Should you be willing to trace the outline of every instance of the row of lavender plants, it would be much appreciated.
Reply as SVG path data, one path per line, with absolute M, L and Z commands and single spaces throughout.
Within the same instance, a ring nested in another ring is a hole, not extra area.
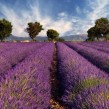
M 6 50 L 6 51 L 0 54 L 0 76 L 3 76 L 7 70 L 8 70 L 15 66 L 16 64 L 25 59 L 28 55 L 32 53 L 36 50 L 44 46 L 46 44 L 38 43 L 18 43 L 14 44 L 14 42 L 11 46 L 11 48 Z M 5 44 L 8 46 L 9 46 L 6 42 Z
M 57 57 L 58 75 L 58 79 L 60 82 L 60 86 L 59 84 L 60 90 L 60 99 L 68 108 L 69 109 L 108 109 L 109 105 L 109 75 L 99 69 L 84 58 L 75 51 L 69 47 L 62 43 L 57 43 L 56 48 L 57 46 Z
M 109 53 L 109 46 L 98 45 L 100 44 L 96 43 L 93 42 L 93 43 L 84 42 L 79 44 L 81 44 L 81 45 L 93 48 L 103 52 Z M 105 43 L 104 42 L 104 44 L 105 44 Z M 108 43 L 108 45 L 109 45 L 109 44 Z
M 48 43 L 43 47 L 38 50 L 37 50 L 23 61 L 20 63 L 15 67 L 7 72 L 7 76 L 6 74 L 4 79 L 3 77 L 0 83 L 0 109 L 49 109 L 50 103 L 51 93 L 50 74 L 51 63 L 53 60 L 54 43 Z
M 102 41 L 100 42 L 84 42 L 87 43 L 94 45 L 105 47 L 109 47 L 109 42 Z
M 13 47 L 19 45 L 16 43 L 4 42 L 6 43 L 0 43 L 0 54 L 8 50 L 11 50 Z
M 95 49 L 90 47 L 84 46 L 77 43 L 68 42 L 64 43 L 66 44 L 73 49 L 83 56 L 88 60 L 90 61 L 95 65 L 106 72 L 109 73 L 109 54 Z

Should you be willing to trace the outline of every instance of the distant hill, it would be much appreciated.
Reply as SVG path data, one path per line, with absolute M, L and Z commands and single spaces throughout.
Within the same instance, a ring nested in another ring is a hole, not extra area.
M 15 40 L 20 41 L 31 40 L 29 41 L 33 40 L 29 37 L 20 37 L 11 35 L 11 36 L 6 39 L 6 41 L 14 41 Z M 42 41 L 47 40 L 47 37 L 38 37 L 36 38 L 38 41 Z
M 66 41 L 74 41 L 72 40 L 77 41 L 75 40 L 79 41 L 83 41 L 86 40 L 87 36 L 86 34 L 81 34 L 83 35 L 72 35 L 60 37 L 62 38 Z M 11 36 L 6 39 L 6 41 L 15 41 L 13 40 L 21 41 L 30 40 L 31 42 L 31 38 L 29 37 L 20 37 L 11 35 Z M 47 37 L 38 36 L 35 38 L 39 41 L 42 41 L 47 40 Z
M 82 34 L 80 35 L 76 35 L 64 36 L 63 38 L 67 41 L 74 41 L 72 40 L 77 41 L 75 40 L 79 41 L 83 41 L 87 39 L 87 35 L 86 34 Z

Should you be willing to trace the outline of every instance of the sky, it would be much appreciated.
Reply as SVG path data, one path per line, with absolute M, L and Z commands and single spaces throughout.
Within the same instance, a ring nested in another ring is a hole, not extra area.
M 26 37 L 29 35 L 25 31 L 28 25 L 26 24 L 29 22 L 36 22 L 34 21 L 40 22 L 43 26 L 44 30 L 39 33 L 39 36 L 46 36 L 46 31 L 49 29 L 53 29 L 57 30 L 60 34 L 60 36 L 64 36 L 82 34 L 87 34 L 87 30 L 91 27 L 94 26 L 94 22 L 98 19 L 102 17 L 106 17 L 109 18 L 109 0 L 0 0 L 0 19 L 4 18 L 12 22 L 13 28 L 12 34 L 16 36 L 22 37 Z

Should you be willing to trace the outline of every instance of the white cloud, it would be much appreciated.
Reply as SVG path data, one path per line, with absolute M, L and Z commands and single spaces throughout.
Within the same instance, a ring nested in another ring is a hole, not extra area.
M 109 5 L 109 0 L 88 0 L 88 5 L 90 9 L 89 11 L 85 6 L 83 9 L 80 9 L 77 5 L 76 11 L 78 14 L 78 15 L 82 13 L 86 17 L 82 18 L 80 17 L 82 16 L 72 16 L 67 14 L 67 12 L 63 12 L 59 13 L 56 20 L 54 20 L 51 16 L 47 15 L 42 15 L 38 0 L 36 2 L 36 3 L 31 1 L 31 4 L 29 1 L 29 9 L 27 10 L 23 10 L 19 11 L 20 15 L 12 8 L 10 7 L 5 6 L 7 5 L 0 4 L 0 11 L 8 20 L 12 22 L 13 26 L 13 35 L 20 36 L 28 36 L 28 34 L 23 30 L 27 27 L 27 23 L 33 21 L 31 22 L 38 21 L 43 25 L 44 29 L 39 35 L 42 36 L 46 36 L 46 31 L 49 29 L 55 29 L 59 32 L 61 36 L 64 35 L 68 34 L 66 33 L 73 34 L 83 34 L 87 32 L 87 29 L 94 25 L 95 20 L 101 17 L 105 17 L 109 16 L 108 9 L 107 5 Z
M 75 26 L 73 28 L 73 32 L 77 34 L 82 34 L 87 33 L 87 30 L 92 26 L 94 26 L 95 20 L 100 18 L 103 17 L 108 17 L 109 15 L 109 11 L 108 13 L 109 7 L 108 9 L 109 4 L 109 0 L 88 0 L 88 6 L 90 9 L 89 11 L 88 8 L 85 8 L 82 10 L 80 10 L 77 8 L 76 11 L 78 11 L 79 14 L 79 11 L 80 11 L 83 13 L 85 14 L 83 15 L 87 16 L 83 18 L 79 17 L 72 17 L 72 22 L 73 22 Z
M 77 14 L 81 14 L 81 10 L 79 6 L 77 6 L 76 9 Z
M 68 17 L 67 13 L 66 12 L 62 12 L 57 15 L 60 17 Z
M 24 27 L 23 22 L 22 24 L 23 20 L 24 19 L 22 19 L 17 15 L 15 14 L 14 10 L 8 7 L 8 8 L 5 6 L 1 4 L 0 5 L 1 9 L 0 7 L 1 11 L 1 13 L 10 21 L 12 22 L 12 25 L 14 25 L 13 29 L 13 33 L 15 33 L 15 35 L 19 34 L 19 35 L 23 33 L 24 30 L 20 27 Z
M 92 2 L 93 1 L 89 0 L 90 5 L 89 3 L 89 5 L 92 9 L 91 13 L 90 11 L 89 14 L 87 12 L 88 15 L 87 16 L 90 20 L 94 21 L 99 18 L 102 17 L 107 17 L 109 14 L 107 5 L 108 7 L 109 3 L 109 0 L 96 0 Z
M 60 34 L 60 36 L 65 35 L 65 33 L 71 30 L 72 26 L 72 22 L 71 21 L 67 21 L 69 20 L 65 18 L 67 18 L 67 14 L 65 13 L 64 12 L 59 14 L 58 17 L 60 17 L 56 20 L 52 19 L 51 17 L 46 15 L 47 16 L 42 16 L 40 10 L 39 5 L 38 7 L 38 3 L 37 2 L 37 6 L 32 4 L 30 4 L 30 9 L 29 11 L 25 10 L 22 10 L 20 13 L 20 17 L 12 8 L 8 7 L 4 6 L 6 5 L 0 4 L 0 11 L 5 17 L 6 18 L 10 21 L 11 21 L 13 26 L 13 30 L 12 34 L 18 36 L 28 36 L 28 34 L 24 31 L 27 26 L 27 23 L 32 21 L 33 22 L 37 21 L 41 23 L 43 25 L 44 29 L 39 35 L 42 36 L 46 36 L 46 31 L 49 29 L 56 29 Z

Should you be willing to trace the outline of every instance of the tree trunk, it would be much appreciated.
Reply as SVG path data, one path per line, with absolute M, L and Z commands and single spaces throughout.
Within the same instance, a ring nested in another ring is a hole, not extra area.
M 3 42 L 3 39 L 1 39 L 1 42 Z
M 35 39 L 31 37 L 32 41 L 35 42 Z
M 108 41 L 109 40 L 109 36 L 107 34 L 105 37 L 106 41 Z
M 34 42 L 36 42 L 36 39 L 33 39 Z
M 99 38 L 97 37 L 98 42 L 99 40 Z
M 107 43 L 108 40 L 107 37 L 105 38 Z

